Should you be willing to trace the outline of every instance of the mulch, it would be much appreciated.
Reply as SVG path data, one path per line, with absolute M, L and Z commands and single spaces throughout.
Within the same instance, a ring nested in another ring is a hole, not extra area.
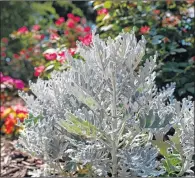
M 17 140 L 9 140 L 1 136 L 1 162 L 0 169 L 1 167 L 0 177 L 4 178 L 13 177 L 32 177 L 30 173 L 31 172 L 36 169 L 36 170 L 39 169 L 43 168 L 43 161 L 39 159 L 33 157 L 14 148 L 15 143 L 16 145 Z

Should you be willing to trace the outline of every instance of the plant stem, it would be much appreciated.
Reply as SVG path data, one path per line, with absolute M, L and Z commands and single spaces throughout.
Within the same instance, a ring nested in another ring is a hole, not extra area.
M 117 161 L 117 150 L 118 146 L 116 145 L 116 141 L 118 141 L 118 138 L 116 138 L 115 130 L 117 129 L 116 111 L 116 85 L 115 76 L 115 72 L 112 72 L 112 84 L 113 90 L 112 107 L 112 152 L 111 150 L 112 158 L 112 177 L 117 177 L 117 164 L 118 166 Z

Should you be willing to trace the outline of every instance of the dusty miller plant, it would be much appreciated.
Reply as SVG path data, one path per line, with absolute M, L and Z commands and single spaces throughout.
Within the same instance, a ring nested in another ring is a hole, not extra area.
M 20 96 L 25 100 L 30 114 L 24 125 L 24 129 L 19 139 L 20 146 L 32 154 L 43 158 L 50 167 L 46 170 L 48 175 L 59 173 L 63 175 L 72 175 L 79 170 L 85 169 L 85 175 L 92 177 L 104 176 L 121 177 L 139 176 L 144 177 L 165 175 L 170 176 L 174 175 L 178 176 L 189 175 L 193 174 L 192 168 L 194 149 L 194 107 L 191 98 L 185 99 L 180 103 L 174 99 L 173 94 L 175 86 L 173 83 L 165 87 L 161 90 L 157 90 L 154 79 L 156 75 L 155 70 L 157 56 L 152 57 L 146 61 L 143 67 L 139 65 L 144 54 L 146 41 L 143 37 L 138 43 L 133 32 L 131 33 L 122 33 L 114 40 L 110 38 L 106 41 L 101 40 L 98 35 L 93 34 L 92 42 L 90 46 L 84 46 L 80 43 L 77 43 L 78 51 L 85 61 L 76 60 L 64 49 L 70 66 L 70 70 L 65 72 L 53 72 L 51 79 L 47 81 L 40 79 L 35 83 L 30 83 L 30 88 L 33 94 L 20 93 Z M 164 139 L 165 135 L 171 128 L 175 128 L 175 134 Z

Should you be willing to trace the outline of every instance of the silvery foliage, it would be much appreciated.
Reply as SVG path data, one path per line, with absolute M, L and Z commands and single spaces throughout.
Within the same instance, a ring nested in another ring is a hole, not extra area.
M 156 64 L 157 55 L 146 60 L 144 66 L 139 65 L 144 54 L 146 42 L 144 38 L 137 42 L 134 33 L 125 33 L 123 32 L 114 40 L 110 38 L 106 41 L 101 40 L 98 35 L 93 34 L 91 46 L 85 46 L 79 42 L 77 43 L 78 51 L 85 61 L 73 59 L 71 55 L 65 50 L 68 63 L 71 67 L 69 71 L 63 72 L 53 72 L 50 80 L 46 81 L 39 78 L 36 83 L 30 83 L 30 88 L 33 94 L 32 96 L 22 92 L 20 95 L 26 103 L 31 117 L 27 119 L 22 133 L 19 140 L 23 148 L 33 154 L 44 158 L 48 163 L 57 162 L 61 159 L 64 159 L 64 167 L 70 163 L 76 163 L 84 165 L 92 165 L 88 176 L 105 176 L 110 172 L 113 177 L 118 176 L 127 177 L 132 176 L 158 176 L 165 173 L 163 166 L 156 158 L 160 149 L 150 143 L 154 135 L 157 140 L 162 141 L 164 135 L 168 132 L 171 127 L 177 127 L 181 146 L 181 150 L 184 156 L 182 161 L 189 166 L 192 158 L 192 154 L 194 147 L 193 137 L 194 133 L 193 124 L 193 107 L 192 102 L 188 99 L 184 99 L 182 105 L 173 98 L 175 85 L 171 84 L 159 91 L 156 87 L 155 82 L 156 73 L 154 71 Z M 190 167 L 182 166 L 182 174 Z

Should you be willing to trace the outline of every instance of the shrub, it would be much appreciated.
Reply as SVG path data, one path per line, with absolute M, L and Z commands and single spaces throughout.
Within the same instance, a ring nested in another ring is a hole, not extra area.
M 75 55 L 76 40 L 79 40 L 86 44 L 90 42 L 91 35 L 91 29 L 86 23 L 86 19 L 75 15 L 71 13 L 69 13 L 66 20 L 64 17 L 60 17 L 52 24 L 51 24 L 49 29 L 37 24 L 29 28 L 24 26 L 15 31 L 10 35 L 12 39 L 10 40 L 3 38 L 1 41 L 1 45 L 2 51 L 1 55 L 3 60 L 2 71 L 6 72 L 12 76 L 16 76 L 22 79 L 26 82 L 34 77 L 41 77 L 46 78 L 50 77 L 50 72 L 54 70 L 59 70 L 62 63 L 66 62 L 66 58 L 63 53 L 58 53 L 59 50 L 65 46 L 69 49 L 69 52 L 73 55 Z M 12 44 L 19 41 L 21 46 L 19 51 L 15 52 L 15 50 L 11 47 L 10 49 L 10 44 Z
M 77 46 L 79 53 L 86 61 L 76 60 L 65 49 L 65 53 L 69 62 L 70 68 L 68 72 L 53 72 L 51 79 L 46 81 L 39 78 L 36 83 L 31 83 L 30 88 L 34 96 L 20 91 L 20 95 L 28 105 L 29 117 L 24 124 L 24 128 L 19 139 L 19 146 L 30 153 L 43 158 L 51 168 L 45 170 L 48 175 L 56 174 L 56 168 L 64 175 L 75 175 L 80 176 L 79 171 L 88 176 L 106 176 L 110 175 L 113 177 L 119 176 L 123 177 L 138 176 L 144 177 L 153 176 L 181 176 L 188 173 L 192 174 L 192 159 L 194 147 L 194 143 L 193 138 L 194 134 L 193 103 L 188 99 L 184 99 L 181 103 L 174 99 L 173 94 L 175 87 L 173 83 L 158 91 L 154 81 L 156 76 L 154 70 L 156 66 L 156 55 L 146 60 L 143 66 L 139 66 L 141 60 L 144 55 L 146 42 L 144 38 L 137 42 L 134 34 L 126 33 L 122 33 L 113 41 L 110 37 L 106 42 L 100 39 L 98 35 L 93 34 L 91 46 L 86 46 L 79 42 Z M 165 137 L 170 128 L 175 128 L 175 134 L 166 138 Z

